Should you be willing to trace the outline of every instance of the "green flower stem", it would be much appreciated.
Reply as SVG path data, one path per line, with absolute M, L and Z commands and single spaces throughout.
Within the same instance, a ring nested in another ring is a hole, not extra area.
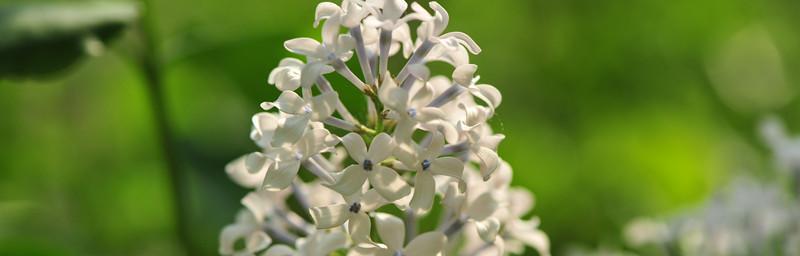
M 152 3 L 148 0 L 143 0 L 142 4 L 145 10 L 138 33 L 142 41 L 142 47 L 138 57 L 141 70 L 144 77 L 148 94 L 154 117 L 158 142 L 162 152 L 166 166 L 174 207 L 175 228 L 181 249 L 188 255 L 198 255 L 197 250 L 192 246 L 188 218 L 189 203 L 187 186 L 188 176 L 182 171 L 177 154 L 172 129 L 167 114 L 161 59 L 157 45 L 154 28 L 155 24 Z

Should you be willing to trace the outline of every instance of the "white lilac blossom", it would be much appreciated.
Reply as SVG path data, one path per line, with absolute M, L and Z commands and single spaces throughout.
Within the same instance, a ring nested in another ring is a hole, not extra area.
M 782 174 L 787 174 L 791 180 L 795 195 L 800 196 L 800 137 L 793 137 L 789 135 L 783 122 L 776 117 L 768 117 L 762 121 L 760 129 L 763 137 L 767 145 L 771 150 L 774 156 L 775 163 Z
M 219 254 L 276 256 L 293 255 L 402 255 L 406 256 L 467 255 L 502 255 L 523 253 L 527 246 L 549 256 L 549 239 L 539 228 L 539 218 L 527 216 L 533 207 L 533 195 L 525 189 L 511 187 L 512 168 L 496 152 L 505 135 L 495 133 L 487 123 L 501 103 L 502 96 L 494 86 L 479 83 L 478 66 L 469 63 L 468 53 L 477 54 L 481 50 L 469 36 L 460 32 L 446 32 L 450 16 L 439 3 L 429 2 L 430 12 L 420 4 L 397 0 L 345 0 L 340 4 L 326 2 L 318 4 L 313 22 L 314 27 L 322 26 L 321 39 L 299 38 L 286 41 L 285 49 L 305 59 L 285 58 L 269 73 L 268 82 L 281 92 L 278 98 L 261 104 L 263 112 L 253 115 L 250 137 L 259 149 L 236 159 L 225 170 L 235 183 L 252 191 L 241 200 L 242 207 L 235 222 L 225 227 L 220 234 Z M 339 97 L 340 87 L 354 86 L 364 94 L 368 111 L 364 118 L 356 118 Z M 427 66 L 429 61 L 443 61 L 453 65 L 453 72 L 446 76 L 432 76 Z M 439 214 L 436 226 L 419 233 L 417 220 L 433 213 Z M 406 64 L 398 69 L 389 65 L 392 57 L 406 58 Z M 362 77 L 358 76 L 347 67 L 352 58 L 358 61 Z M 333 84 L 328 78 L 340 74 L 350 85 Z
M 646 251 L 650 246 L 663 255 L 795 255 L 797 244 L 793 244 L 792 238 L 800 234 L 800 208 L 794 199 L 778 186 L 774 184 L 764 183 L 747 178 L 740 178 L 700 207 L 674 218 L 662 221 L 654 219 L 642 218 L 634 220 L 626 227 L 625 238 L 631 246 Z
M 800 203 L 798 203 L 800 178 L 800 140 L 791 137 L 781 121 L 773 116 L 764 120 L 760 126 L 761 135 L 772 152 L 776 164 L 783 174 L 791 174 L 786 177 L 778 175 L 776 180 L 762 181 L 746 177 L 739 177 L 709 200 L 695 209 L 665 220 L 661 219 L 640 217 L 633 220 L 628 224 L 623 235 L 630 246 L 648 254 L 673 255 L 800 255 L 800 244 L 797 239 L 800 235 Z M 787 192 L 780 178 L 790 178 L 794 194 Z

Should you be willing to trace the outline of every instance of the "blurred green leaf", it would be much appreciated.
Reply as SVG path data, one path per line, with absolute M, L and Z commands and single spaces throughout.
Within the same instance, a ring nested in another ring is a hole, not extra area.
M 102 53 L 105 44 L 117 35 L 138 16 L 137 4 L 122 2 L 111 3 L 91 2 L 82 3 L 22 4 L 0 7 L 0 68 L 0 77 L 26 77 L 46 75 L 52 74 L 65 69 L 85 56 L 97 55 Z

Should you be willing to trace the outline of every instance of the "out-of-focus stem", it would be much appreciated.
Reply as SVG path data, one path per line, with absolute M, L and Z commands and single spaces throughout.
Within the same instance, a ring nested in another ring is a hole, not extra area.
M 139 65 L 144 77 L 149 100 L 153 113 L 158 143 L 162 152 L 166 166 L 174 208 L 175 227 L 180 245 L 186 254 L 196 256 L 197 252 L 192 243 L 189 228 L 189 217 L 188 213 L 189 205 L 187 185 L 188 178 L 181 168 L 175 147 L 176 143 L 172 133 L 172 128 L 168 120 L 161 61 L 154 29 L 155 24 L 154 9 L 152 3 L 148 0 L 143 0 L 144 14 L 141 21 L 141 26 L 138 32 L 142 42 L 141 52 L 138 53 Z
M 792 170 L 792 184 L 796 199 L 800 201 L 800 167 L 794 167 Z

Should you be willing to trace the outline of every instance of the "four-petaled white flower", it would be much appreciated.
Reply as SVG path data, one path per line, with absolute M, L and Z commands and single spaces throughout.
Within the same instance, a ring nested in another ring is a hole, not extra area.
M 317 207 L 310 208 L 310 213 L 318 229 L 328 229 L 338 227 L 348 221 L 348 230 L 352 241 L 357 244 L 375 244 L 370 237 L 371 227 L 371 223 L 370 218 L 367 213 L 371 212 L 388 203 L 385 199 L 384 199 L 374 190 L 368 190 L 362 194 L 361 192 L 348 196 L 345 203 L 335 204 L 327 206 Z
M 342 138 L 342 143 L 347 150 L 351 157 L 357 163 L 346 167 L 335 185 L 330 187 L 343 195 L 351 195 L 359 191 L 367 180 L 381 196 L 390 201 L 395 201 L 409 194 L 411 190 L 409 186 L 400 176 L 396 171 L 380 164 L 393 153 L 395 146 L 393 139 L 387 133 L 381 133 L 374 138 L 368 150 L 362 137 L 355 133 L 351 133 Z
M 356 249 L 356 251 L 366 255 L 386 256 L 403 255 L 428 256 L 434 256 L 439 255 L 446 245 L 447 239 L 443 233 L 438 231 L 433 231 L 421 234 L 409 242 L 404 247 L 404 241 L 406 232 L 403 220 L 395 216 L 384 213 L 375 213 L 374 216 L 376 224 L 377 232 L 384 244 L 362 246 Z
M 464 163 L 459 159 L 454 157 L 440 156 L 444 145 L 444 139 L 442 133 L 434 132 L 427 146 L 422 146 L 414 144 L 405 144 L 400 146 L 395 150 L 395 154 L 404 166 L 401 168 L 405 168 L 416 173 L 414 181 L 414 192 L 410 204 L 410 208 L 417 214 L 423 214 L 429 211 L 433 205 L 433 201 L 436 190 L 434 175 L 441 175 L 461 179 L 464 168 Z

